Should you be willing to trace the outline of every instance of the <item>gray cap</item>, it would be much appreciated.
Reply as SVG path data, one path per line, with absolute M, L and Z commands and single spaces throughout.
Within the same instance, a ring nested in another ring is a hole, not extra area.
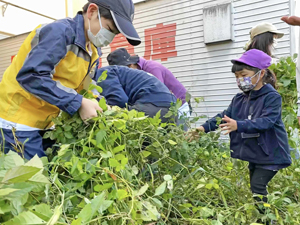
M 135 46 L 140 44 L 141 40 L 137 32 L 134 27 L 132 22 L 134 17 L 134 5 L 132 1 L 133 0 L 87 0 L 91 3 L 94 3 L 110 10 L 112 16 L 117 28 L 127 39 L 130 44 Z

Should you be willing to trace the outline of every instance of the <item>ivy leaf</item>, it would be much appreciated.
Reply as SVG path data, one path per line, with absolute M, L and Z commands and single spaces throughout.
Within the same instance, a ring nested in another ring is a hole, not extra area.
M 155 192 L 155 196 L 158 196 L 164 193 L 166 189 L 166 186 L 167 184 L 165 180 L 160 186 L 156 188 Z

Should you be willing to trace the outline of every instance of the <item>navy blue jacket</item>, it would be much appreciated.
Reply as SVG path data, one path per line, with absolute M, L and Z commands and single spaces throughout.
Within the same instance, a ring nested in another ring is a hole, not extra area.
M 97 83 L 103 90 L 102 94 L 106 99 L 109 105 L 116 105 L 123 108 L 127 105 L 133 105 L 137 103 L 151 103 L 159 107 L 170 107 L 172 102 L 176 104 L 176 98 L 162 82 L 152 75 L 148 73 L 141 70 L 133 69 L 123 66 L 109 66 L 98 69 L 95 77 L 94 78 L 96 82 L 103 72 L 107 69 L 107 78 L 103 82 Z
M 258 164 L 271 164 L 275 165 L 287 164 L 291 164 L 291 160 L 287 134 L 281 118 L 281 96 L 269 83 L 257 91 L 252 91 L 248 94 L 244 93 L 240 93 L 235 96 L 227 110 L 208 121 L 203 126 L 206 132 L 212 131 L 217 129 L 216 122 L 216 118 L 219 117 L 223 118 L 225 115 L 237 121 L 237 131 L 231 132 L 230 135 L 230 139 L 231 157 Z

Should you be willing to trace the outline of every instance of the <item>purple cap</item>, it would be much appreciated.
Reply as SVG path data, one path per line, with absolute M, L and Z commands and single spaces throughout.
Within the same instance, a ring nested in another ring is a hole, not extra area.
M 255 49 L 251 49 L 243 54 L 239 59 L 231 60 L 232 63 L 237 62 L 239 62 L 250 66 L 253 67 L 261 69 L 267 69 L 271 64 L 272 59 L 270 56 L 263 52 L 259 50 Z

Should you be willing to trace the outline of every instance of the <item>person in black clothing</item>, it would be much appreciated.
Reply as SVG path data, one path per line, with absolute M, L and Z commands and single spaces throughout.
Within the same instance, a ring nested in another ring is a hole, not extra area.
M 96 74 L 94 78 L 96 82 L 105 70 L 107 73 L 107 78 L 103 81 L 97 83 L 104 91 L 100 94 L 105 97 L 109 105 L 118 106 L 124 109 L 127 104 L 129 110 L 135 109 L 135 110 L 143 112 L 148 116 L 153 117 L 161 110 L 161 117 L 162 123 L 169 122 L 177 123 L 177 119 L 174 115 L 172 118 L 166 118 L 164 117 L 168 112 L 172 104 L 176 104 L 176 98 L 162 82 L 152 75 L 144 71 L 131 69 L 124 66 L 108 66 L 97 70 Z

